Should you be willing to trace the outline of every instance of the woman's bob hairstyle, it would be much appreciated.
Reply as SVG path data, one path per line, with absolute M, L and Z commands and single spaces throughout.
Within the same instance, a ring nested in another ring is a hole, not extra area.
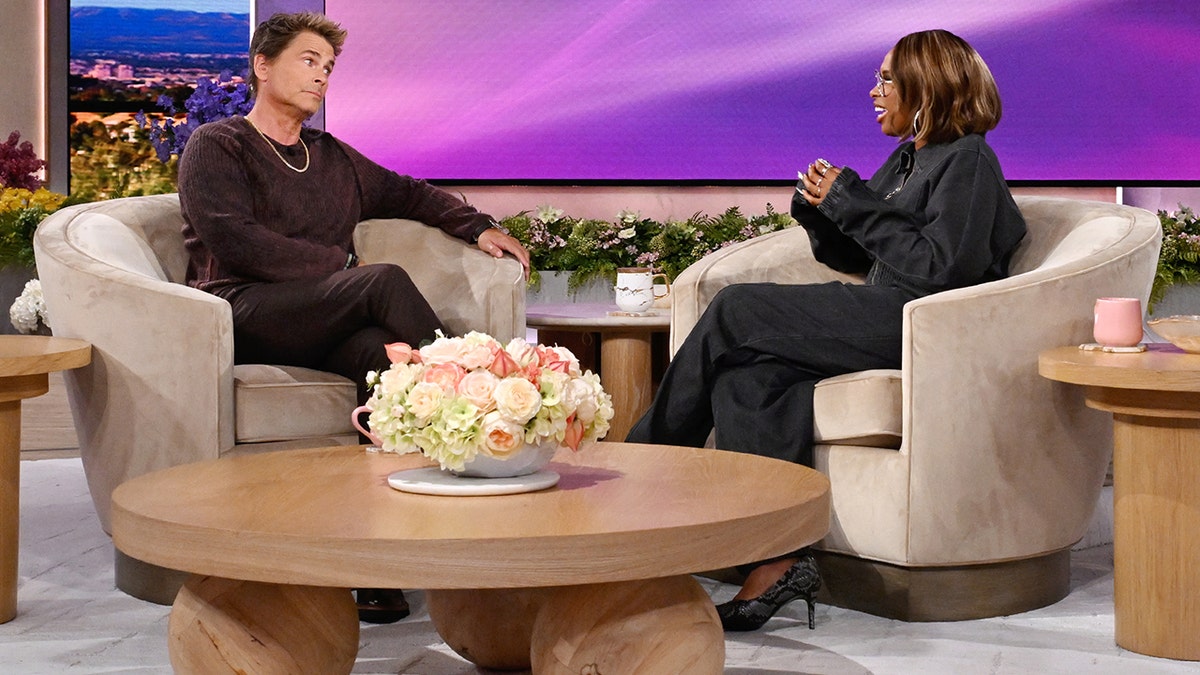
M 1001 103 L 997 86 L 989 68 L 980 56 L 965 40 L 945 30 L 930 30 L 906 35 L 897 42 L 892 51 L 892 76 L 902 105 L 911 112 L 912 125 L 906 136 L 930 144 L 946 143 L 972 133 L 983 134 L 996 127 L 1001 117 Z

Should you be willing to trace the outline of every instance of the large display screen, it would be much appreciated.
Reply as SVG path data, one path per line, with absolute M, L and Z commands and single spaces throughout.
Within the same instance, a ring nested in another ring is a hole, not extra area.
M 1010 180 L 1067 183 L 1157 184 L 1200 180 L 1200 128 L 1193 109 L 1200 77 L 1200 3 L 1195 0 L 839 0 L 571 0 L 437 0 L 325 0 L 326 13 L 349 30 L 347 45 L 337 62 L 326 107 L 326 128 L 383 164 L 401 172 L 433 179 L 509 183 L 528 181 L 758 183 L 795 180 L 796 170 L 819 156 L 869 175 L 896 145 L 879 131 L 869 93 L 882 57 L 902 34 L 941 27 L 965 37 L 985 57 L 999 84 L 1005 110 L 1000 126 L 989 135 Z

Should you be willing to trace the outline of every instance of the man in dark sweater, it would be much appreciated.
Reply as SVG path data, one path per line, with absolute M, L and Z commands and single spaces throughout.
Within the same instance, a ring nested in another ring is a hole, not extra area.
M 250 46 L 250 84 L 256 99 L 250 114 L 204 125 L 191 136 L 180 161 L 179 184 L 186 247 L 189 253 L 188 284 L 228 300 L 233 312 L 235 362 L 305 366 L 340 374 L 358 383 L 359 404 L 367 400 L 366 372 L 388 368 L 384 344 L 400 341 L 415 345 L 432 338 L 443 325 L 402 268 L 387 263 L 358 266 L 352 236 L 358 222 L 373 218 L 410 218 L 438 228 L 495 256 L 512 255 L 528 269 L 530 256 L 520 243 L 498 228 L 494 220 L 444 191 L 379 166 L 328 133 L 302 126 L 320 107 L 347 32 L 319 13 L 276 14 L 257 27 Z M 357 594 L 362 619 L 388 623 L 409 614 L 401 592 L 362 588 Z
M 301 126 L 320 106 L 346 31 L 319 14 L 276 15 L 258 27 L 251 45 L 251 84 L 256 96 L 251 113 L 201 126 L 190 138 L 180 162 L 179 187 L 189 259 L 188 283 L 230 301 L 233 311 L 236 361 L 304 366 L 345 375 L 359 384 L 359 403 L 366 401 L 365 373 L 388 367 L 383 345 L 397 340 L 417 345 L 443 326 L 402 268 L 386 264 L 358 266 L 351 236 L 358 222 L 372 218 L 410 218 L 439 228 L 496 256 L 511 254 L 528 267 L 528 254 L 518 241 L 496 228 L 495 221 L 442 190 L 379 166 L 330 134 Z

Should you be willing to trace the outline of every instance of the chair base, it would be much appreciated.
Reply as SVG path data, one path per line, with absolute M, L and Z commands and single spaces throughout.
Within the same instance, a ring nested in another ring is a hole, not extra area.
M 1015 614 L 1047 606 L 1064 598 L 1070 590 L 1070 547 L 1037 557 L 997 563 L 943 567 L 906 567 L 829 552 L 814 551 L 823 579 L 823 585 L 817 601 L 883 617 L 913 622 L 960 621 Z
M 155 565 L 131 557 L 115 548 L 114 564 L 116 588 L 127 594 L 142 600 L 162 605 L 172 605 L 180 588 L 191 574 Z

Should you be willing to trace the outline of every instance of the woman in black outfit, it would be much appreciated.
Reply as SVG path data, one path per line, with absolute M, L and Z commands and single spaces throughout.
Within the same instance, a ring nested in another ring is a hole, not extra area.
M 1010 257 L 1025 233 L 1025 225 L 984 134 L 995 127 L 1001 116 L 1000 96 L 987 65 L 968 43 L 947 31 L 933 30 L 903 36 L 884 58 L 870 93 L 882 132 L 903 141 L 871 179 L 864 182 L 853 170 L 818 159 L 799 175 L 791 213 L 808 232 L 815 259 L 839 271 L 867 274 L 864 286 L 833 283 L 807 285 L 735 284 L 718 293 L 672 360 L 651 408 L 631 431 L 626 441 L 702 447 L 715 425 L 717 447 L 812 465 L 814 384 L 821 379 L 854 371 L 901 368 L 902 308 L 906 302 L 936 292 L 1006 277 Z M 735 599 L 716 607 L 726 630 L 756 630 L 782 606 L 798 597 L 806 598 L 812 627 L 812 594 L 820 587 L 820 576 L 811 554 L 799 552 L 753 565 Z

